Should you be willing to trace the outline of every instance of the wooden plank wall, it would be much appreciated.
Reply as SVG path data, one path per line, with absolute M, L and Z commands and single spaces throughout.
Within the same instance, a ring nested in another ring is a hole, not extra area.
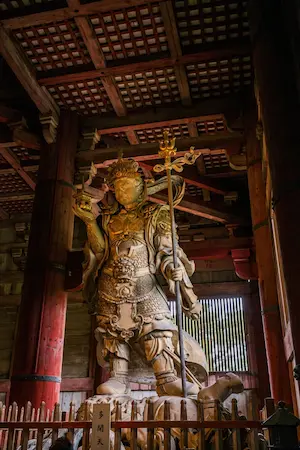
M 26 257 L 26 249 L 28 241 L 30 216 L 2 221 L 0 225 L 0 401 L 6 401 L 6 394 L 9 390 L 9 383 L 16 328 L 18 310 L 23 282 L 23 272 L 24 266 L 23 262 Z M 86 378 L 90 376 L 90 366 L 89 362 L 90 354 L 91 326 L 91 319 L 84 304 L 71 302 L 68 306 L 66 324 L 63 370 L 63 379 Z M 72 401 L 79 405 L 87 396 L 87 391 L 74 392 L 64 391 L 61 398 L 63 404 Z M 69 381 L 66 388 L 71 385 Z
M 10 374 L 11 363 L 15 333 L 18 311 L 18 307 L 14 306 L 6 306 L 0 308 L 0 379 L 5 379 L 9 378 Z
M 74 303 L 75 304 L 68 304 L 65 335 L 65 341 L 63 361 L 63 367 L 62 376 L 66 378 L 83 378 L 89 376 L 89 354 L 91 330 L 91 317 L 88 313 L 86 305 Z

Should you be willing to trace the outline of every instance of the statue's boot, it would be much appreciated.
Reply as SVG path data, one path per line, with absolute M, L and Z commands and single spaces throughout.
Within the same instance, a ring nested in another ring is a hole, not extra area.
M 97 389 L 97 394 L 102 395 L 116 395 L 129 394 L 130 392 L 128 377 L 128 361 L 122 358 L 119 358 L 114 355 L 111 355 L 110 360 L 110 376 L 109 380 L 99 385 Z
M 170 341 L 164 336 L 160 336 L 157 338 L 153 338 L 145 341 L 145 350 L 147 358 L 151 362 L 156 378 L 156 391 L 159 396 L 171 395 L 176 396 L 182 396 L 183 393 L 182 388 L 182 382 L 181 378 L 177 377 L 173 359 L 170 354 L 163 350 L 164 346 L 162 346 L 163 340 L 165 337 L 165 347 L 172 351 L 173 350 Z M 187 381 L 187 395 L 197 395 L 199 390 L 198 386 Z M 158 354 L 154 355 L 155 350 L 161 351 Z
M 227 373 L 226 375 L 221 377 L 212 385 L 202 389 L 199 393 L 198 398 L 200 400 L 219 400 L 223 402 L 233 393 L 240 393 L 243 391 L 244 387 L 242 380 L 236 374 L 232 373 Z

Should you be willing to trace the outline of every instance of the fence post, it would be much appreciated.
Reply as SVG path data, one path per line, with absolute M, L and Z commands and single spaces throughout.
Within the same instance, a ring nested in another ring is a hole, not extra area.
M 279 402 L 277 410 L 267 420 L 263 422 L 262 426 L 268 429 L 269 433 L 268 449 L 281 449 L 290 450 L 299 449 L 297 432 L 297 428 L 300 423 L 299 419 L 291 413 L 287 409 L 284 402 Z

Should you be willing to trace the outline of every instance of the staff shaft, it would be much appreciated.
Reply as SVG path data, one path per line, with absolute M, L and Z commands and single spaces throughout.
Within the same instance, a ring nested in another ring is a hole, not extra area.
M 178 331 L 179 339 L 179 345 L 181 368 L 181 373 L 182 387 L 183 397 L 186 398 L 187 396 L 186 375 L 185 358 L 184 349 L 183 332 L 182 319 L 181 296 L 180 285 L 179 281 L 175 281 L 175 285 L 176 315 Z M 173 253 L 173 263 L 175 269 L 179 267 L 177 253 L 177 247 L 176 230 L 174 210 L 173 197 L 173 193 L 171 173 L 171 169 L 169 166 L 167 169 L 168 193 L 169 207 L 170 211 L 171 223 L 172 247 Z

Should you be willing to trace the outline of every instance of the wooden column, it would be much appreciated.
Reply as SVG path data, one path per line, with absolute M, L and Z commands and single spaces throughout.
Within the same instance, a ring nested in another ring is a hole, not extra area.
M 65 321 L 67 301 L 67 295 L 64 290 L 65 270 L 67 251 L 71 249 L 72 245 L 74 219 L 72 209 L 74 162 L 78 131 L 78 119 L 76 114 L 72 112 L 62 112 L 61 115 L 56 143 L 51 145 L 45 144 L 41 150 L 39 174 L 34 203 L 28 252 L 28 258 L 25 273 L 12 374 L 11 383 L 10 401 L 15 401 L 21 406 L 28 400 L 32 402 L 34 407 L 38 407 L 41 401 L 45 401 L 48 408 L 52 408 L 59 398 L 64 341 Z
M 261 109 L 262 119 L 268 153 L 273 194 L 273 207 L 278 228 L 278 233 L 290 318 L 291 332 L 296 363 L 300 365 L 300 336 L 299 329 L 300 319 L 299 294 L 300 270 L 300 240 L 299 236 L 300 222 L 300 143 L 299 138 L 300 108 L 299 93 L 297 84 L 296 67 L 291 46 L 290 36 L 300 31 L 293 28 L 294 23 L 288 23 L 287 14 L 290 18 L 294 15 L 292 9 L 295 2 L 284 2 L 280 0 L 252 0 L 250 11 L 251 30 L 253 45 L 253 61 Z
M 249 366 L 250 372 L 257 377 L 258 383 L 258 387 L 257 391 L 260 409 L 264 406 L 264 399 L 270 397 L 270 387 L 267 362 L 262 320 L 260 304 L 260 300 L 257 281 L 251 281 L 251 294 L 243 295 L 243 302 L 245 314 L 245 320 Z
M 248 175 L 248 181 L 254 237 L 255 238 L 261 308 L 270 383 L 272 397 L 277 401 L 283 400 L 288 403 L 291 403 L 291 398 L 288 374 L 288 368 L 284 352 L 283 337 L 277 293 L 275 267 L 274 268 L 271 234 L 266 205 L 266 196 L 262 173 L 262 168 L 261 149 L 260 144 L 256 137 L 255 126 L 256 121 L 251 120 L 246 125 L 246 140 Z M 282 380 L 286 380 L 283 384 Z

